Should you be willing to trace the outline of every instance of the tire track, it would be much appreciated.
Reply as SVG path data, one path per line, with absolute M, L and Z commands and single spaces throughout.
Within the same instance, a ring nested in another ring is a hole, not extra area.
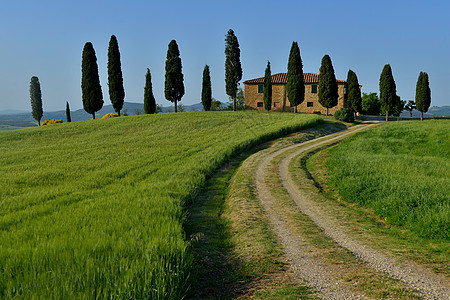
M 277 205 L 276 200 L 270 193 L 270 189 L 265 182 L 267 174 L 267 170 L 272 160 L 277 156 L 292 149 L 300 147 L 301 151 L 305 151 L 318 145 L 342 138 L 345 136 L 366 128 L 367 126 L 340 133 L 334 137 L 325 136 L 306 143 L 307 146 L 297 144 L 286 147 L 274 152 L 261 155 L 256 172 L 256 194 L 268 216 L 275 232 L 281 240 L 284 249 L 294 271 L 298 276 L 307 281 L 307 285 L 317 291 L 318 296 L 328 299 L 366 299 L 367 297 L 363 294 L 348 290 L 345 285 L 342 279 L 337 278 L 335 270 L 330 268 L 314 255 L 312 248 L 302 237 L 297 234 L 292 233 L 292 229 L 284 218 L 282 213 Z
M 295 147 L 299 148 L 284 158 L 279 165 L 279 174 L 284 187 L 302 212 L 306 215 L 332 239 L 342 247 L 347 249 L 360 259 L 376 270 L 386 273 L 390 277 L 401 280 L 405 285 L 419 291 L 421 296 L 426 299 L 450 299 L 450 283 L 447 279 L 430 272 L 412 262 L 407 265 L 394 258 L 384 254 L 360 243 L 345 232 L 345 228 L 334 217 L 332 212 L 311 199 L 311 195 L 297 187 L 288 171 L 288 167 L 293 158 L 308 150 L 342 139 L 358 131 L 365 129 L 370 125 L 363 126 L 357 129 L 350 130 L 333 137 L 323 137 L 315 140 L 303 146 L 296 145 L 284 148 L 268 156 L 261 162 L 257 172 L 257 185 L 258 195 L 269 213 L 273 206 L 269 189 L 263 184 L 267 166 L 273 158 Z M 295 247 L 301 246 L 301 238 L 291 236 L 282 223 L 282 217 L 273 212 L 268 215 L 276 214 L 270 217 L 277 233 L 283 241 L 287 254 L 291 257 L 295 269 L 309 268 L 311 263 L 314 271 L 310 274 L 302 271 L 298 274 L 319 290 L 319 295 L 328 298 L 358 298 L 362 295 L 342 294 L 341 290 L 328 288 L 335 285 L 335 279 L 327 277 L 327 272 L 322 270 L 320 265 L 314 266 L 315 262 L 306 257 L 299 257 L 295 251 Z M 324 272 L 323 278 L 315 273 Z

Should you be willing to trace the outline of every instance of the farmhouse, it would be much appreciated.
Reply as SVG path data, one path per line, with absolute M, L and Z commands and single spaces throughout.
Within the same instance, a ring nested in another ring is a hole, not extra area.
M 326 108 L 321 105 L 318 100 L 318 91 L 319 75 L 314 73 L 304 73 L 305 93 L 305 99 L 301 104 L 297 106 L 297 111 L 300 112 L 326 114 Z M 287 83 L 287 73 L 279 73 L 271 76 L 272 82 L 272 106 L 271 110 L 276 111 L 293 111 L 294 109 L 288 100 L 286 87 Z M 263 97 L 264 77 L 244 81 L 245 91 L 245 109 L 256 110 L 264 110 Z M 338 88 L 338 104 L 334 107 L 329 109 L 329 113 L 333 114 L 338 110 L 345 107 L 345 100 L 344 95 L 346 91 L 346 81 L 342 80 L 337 80 Z

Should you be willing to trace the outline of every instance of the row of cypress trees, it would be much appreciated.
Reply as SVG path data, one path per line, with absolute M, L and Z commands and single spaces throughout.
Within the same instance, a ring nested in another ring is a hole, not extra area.
M 103 107 L 104 101 L 99 76 L 96 54 L 92 42 L 86 42 L 83 49 L 82 56 L 82 78 L 81 83 L 83 107 L 85 111 L 92 115 L 95 120 L 95 113 Z M 182 65 L 178 46 L 175 40 L 169 42 L 165 68 L 165 98 L 173 103 L 175 112 L 177 112 L 177 102 L 179 102 L 185 93 L 183 81 Z M 121 68 L 120 52 L 116 36 L 112 35 L 110 39 L 108 50 L 108 84 L 110 100 L 115 110 L 119 116 L 124 104 L 125 92 L 123 84 L 123 76 Z M 240 53 L 239 44 L 233 30 L 230 29 L 226 37 L 226 46 L 225 50 L 226 58 L 225 66 L 226 80 L 226 89 L 227 93 L 233 100 L 233 110 L 236 110 L 236 98 L 239 82 L 242 77 L 242 70 L 240 60 Z M 43 114 L 42 105 L 42 98 L 38 76 L 33 76 L 30 85 L 30 95 L 33 117 L 40 123 Z M 144 91 L 144 111 L 149 114 L 156 113 L 156 102 L 152 90 L 151 76 L 150 69 L 147 68 Z M 212 102 L 212 95 L 211 80 L 209 66 L 206 65 L 203 72 L 202 93 L 201 97 L 204 108 L 206 111 L 210 110 Z M 66 101 L 66 114 L 68 122 L 70 122 L 70 112 L 69 103 Z
M 103 96 L 99 78 L 97 60 L 94 48 L 91 42 L 88 42 L 84 45 L 82 57 L 82 83 L 81 81 L 83 109 L 95 118 L 95 113 L 103 107 Z M 124 104 L 125 92 L 123 84 L 123 76 L 121 68 L 120 52 L 116 36 L 112 35 L 110 39 L 108 50 L 108 87 L 110 99 L 114 109 L 119 116 Z M 144 110 L 148 113 L 154 113 L 156 110 L 156 103 L 152 92 L 152 88 L 150 70 L 147 68 L 146 78 L 146 82 L 144 90 Z M 66 109 L 68 109 L 68 103 Z
M 303 66 L 298 45 L 295 41 L 292 44 L 289 56 L 287 78 L 287 93 L 289 101 L 294 108 L 294 112 L 297 112 L 297 106 L 303 102 L 305 93 L 303 74 Z M 326 108 L 326 115 L 328 115 L 328 109 L 338 104 L 338 87 L 332 62 L 329 55 L 324 55 L 319 72 L 319 80 L 318 93 L 319 103 Z M 389 112 L 393 110 L 399 100 L 399 96 L 396 95 L 396 87 L 391 68 L 389 64 L 384 66 L 380 79 L 380 101 L 384 108 L 386 113 L 386 122 L 388 119 Z M 362 103 L 361 92 L 357 76 L 353 70 L 349 70 L 347 75 L 346 98 L 346 105 L 355 115 L 362 112 Z M 427 111 L 431 103 L 431 92 L 429 86 L 428 74 L 425 72 L 420 72 L 416 87 L 416 107 L 421 113 L 421 120 L 423 120 L 423 113 Z M 271 110 L 272 100 L 272 88 L 270 62 L 268 61 L 265 73 L 264 82 L 264 106 L 266 110 Z
M 233 111 L 237 111 L 237 101 L 236 103 L 239 82 L 242 78 L 242 69 L 240 59 L 240 49 L 238 40 L 233 30 L 229 28 L 225 40 L 225 54 L 226 58 L 225 63 L 225 81 L 226 93 L 232 100 L 232 107 Z M 204 111 L 208 111 L 211 109 L 212 101 L 212 92 L 210 70 L 209 65 L 205 65 L 203 72 L 202 87 L 201 98 Z
M 95 53 L 92 43 L 87 42 L 83 50 L 82 69 L 82 84 L 83 108 L 95 118 L 95 112 L 99 110 L 103 105 L 103 98 L 99 79 Z M 174 103 L 174 111 L 177 112 L 178 103 L 185 93 L 184 86 L 184 77 L 182 71 L 182 66 L 179 49 L 175 40 L 172 40 L 168 46 L 165 68 L 165 86 L 164 91 L 166 99 Z M 226 44 L 225 51 L 226 58 L 225 65 L 225 70 L 226 92 L 233 100 L 233 110 L 236 110 L 236 99 L 239 82 L 242 78 L 242 70 L 240 60 L 240 53 L 239 44 L 233 30 L 229 29 L 225 40 Z M 111 102 L 115 110 L 119 115 L 124 103 L 125 92 L 124 92 L 119 49 L 116 37 L 112 34 L 108 50 L 108 85 Z M 212 96 L 211 80 L 209 66 L 206 65 L 203 72 L 202 91 L 201 98 L 205 111 L 211 110 Z M 146 78 L 146 82 L 144 90 L 144 111 L 147 113 L 155 113 L 156 109 L 156 102 L 153 95 L 150 70 L 147 68 Z
M 300 54 L 300 50 L 297 42 L 293 41 L 290 51 L 288 63 L 287 82 L 287 94 L 289 101 L 294 108 L 294 112 L 297 113 L 297 106 L 303 102 L 305 98 L 305 89 L 303 73 L 303 64 Z M 318 93 L 319 101 L 322 106 L 326 107 L 328 116 L 328 109 L 337 105 L 338 101 L 338 88 L 330 56 L 326 55 L 322 58 L 322 63 L 319 72 L 319 89 Z M 264 106 L 266 110 L 271 110 L 272 100 L 272 92 L 271 73 L 270 62 L 268 61 L 265 73 L 264 82 Z
M 297 106 L 303 102 L 305 98 L 305 89 L 303 73 L 303 65 L 298 44 L 296 41 L 293 41 L 291 46 L 288 63 L 287 80 L 287 94 L 289 101 L 294 108 L 294 112 L 297 113 Z M 329 55 L 325 55 L 322 60 L 321 66 L 319 70 L 319 89 L 318 93 L 319 101 L 322 106 L 326 107 L 328 116 L 328 108 L 335 107 L 338 103 L 338 88 L 330 56 Z M 271 110 L 272 100 L 272 88 L 270 63 L 268 61 L 265 73 L 264 84 L 264 106 L 266 110 Z
M 396 85 L 392 73 L 391 65 L 387 64 L 384 67 L 380 76 L 379 86 L 380 88 L 380 101 L 382 105 L 385 110 L 386 116 L 386 121 L 388 121 L 389 112 L 392 111 L 399 100 L 400 97 L 396 94 Z M 420 72 L 416 86 L 415 103 L 417 111 L 418 109 L 421 113 L 421 120 L 423 120 L 423 113 L 428 111 L 431 104 L 431 90 L 429 86 L 429 80 L 427 72 Z

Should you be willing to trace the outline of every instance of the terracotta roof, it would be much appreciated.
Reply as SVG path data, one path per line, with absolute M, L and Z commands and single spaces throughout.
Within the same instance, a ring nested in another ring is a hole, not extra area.
M 287 82 L 287 73 L 279 73 L 271 76 L 272 82 L 272 84 L 286 84 Z M 319 75 L 314 73 L 305 73 L 303 74 L 304 78 L 304 82 L 308 84 L 314 83 L 318 83 L 319 81 Z M 260 77 L 262 78 L 251 79 L 251 80 L 244 81 L 244 84 L 263 84 L 264 82 L 264 77 Z M 339 83 L 344 83 L 347 81 L 341 80 L 335 80 Z

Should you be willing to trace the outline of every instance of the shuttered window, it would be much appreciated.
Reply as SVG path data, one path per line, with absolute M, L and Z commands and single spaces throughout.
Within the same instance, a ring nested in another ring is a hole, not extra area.
M 259 84 L 258 87 L 258 93 L 263 93 L 264 91 L 264 85 L 263 84 Z

